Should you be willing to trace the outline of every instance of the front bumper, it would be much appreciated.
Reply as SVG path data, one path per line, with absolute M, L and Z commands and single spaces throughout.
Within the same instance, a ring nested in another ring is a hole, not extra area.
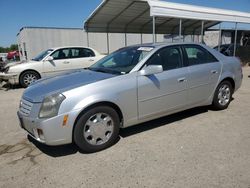
M 13 85 L 17 84 L 19 83 L 18 74 L 12 73 L 8 73 L 0 72 L 0 81 L 5 81 Z
M 52 118 L 48 119 L 44 119 L 34 118 L 23 115 L 22 116 L 22 112 L 18 111 L 17 114 L 19 119 L 20 125 L 23 129 L 27 131 L 29 135 L 39 142 L 48 145 L 60 145 L 72 143 L 72 133 L 75 120 L 76 115 L 77 117 L 77 112 L 75 111 L 66 114 L 62 114 Z M 64 115 L 68 115 L 68 120 L 66 125 L 63 125 L 63 121 Z

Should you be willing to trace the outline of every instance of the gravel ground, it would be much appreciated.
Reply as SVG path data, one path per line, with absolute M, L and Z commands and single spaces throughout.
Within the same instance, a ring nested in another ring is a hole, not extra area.
M 223 111 L 213 111 L 207 107 L 197 108 L 122 130 L 120 139 L 113 147 L 94 154 L 84 154 L 79 152 L 75 146 L 71 145 L 50 147 L 39 144 L 28 138 L 26 133 L 19 126 L 16 113 L 23 89 L 11 89 L 6 92 L 4 88 L 0 89 L 0 124 L 1 128 L 0 135 L 0 187 L 92 187 L 185 187 L 203 187 L 233 188 L 237 187 L 250 188 L 250 77 L 250 68 L 244 68 L 244 79 L 243 84 L 239 91 L 234 95 L 234 99 L 228 109 Z

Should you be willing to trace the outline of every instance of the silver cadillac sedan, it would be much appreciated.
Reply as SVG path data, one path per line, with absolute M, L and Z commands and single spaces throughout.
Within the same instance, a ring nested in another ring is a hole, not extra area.
M 95 152 L 108 147 L 114 144 L 119 135 L 119 129 L 127 127 L 181 111 L 198 106 L 208 105 L 212 105 L 217 109 L 222 110 L 227 108 L 231 100 L 233 94 L 241 85 L 243 75 L 240 62 L 237 58 L 227 57 L 220 53 L 206 46 L 192 43 L 182 43 L 180 44 L 148 44 L 126 47 L 118 50 L 100 60 L 89 68 L 84 70 L 55 77 L 42 79 L 34 83 L 24 91 L 20 104 L 18 115 L 21 127 L 27 131 L 29 135 L 39 142 L 49 145 L 59 145 L 71 143 L 75 143 L 83 152 Z

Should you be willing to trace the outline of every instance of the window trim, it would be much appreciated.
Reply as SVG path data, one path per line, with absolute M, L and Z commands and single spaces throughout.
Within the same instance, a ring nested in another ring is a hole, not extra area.
M 196 66 L 206 64 L 214 63 L 218 63 L 219 61 L 213 54 L 203 47 L 199 45 L 195 44 L 185 44 L 181 46 L 183 53 L 184 63 L 185 65 L 190 67 L 191 66 Z M 191 65 L 189 64 L 189 60 L 188 55 L 185 48 L 187 47 L 196 48 L 197 48 L 201 50 L 206 52 L 216 60 L 217 61 L 203 63 L 201 64 L 202 63 Z

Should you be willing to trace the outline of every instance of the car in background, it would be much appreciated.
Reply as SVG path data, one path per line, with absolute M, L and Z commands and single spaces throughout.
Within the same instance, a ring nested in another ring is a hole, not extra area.
M 220 53 L 224 54 L 226 56 L 233 56 L 234 54 L 234 44 L 224 44 L 220 46 Z M 219 46 L 217 46 L 213 48 L 216 50 L 219 51 Z M 237 48 L 240 47 L 240 44 L 237 44 L 236 46 Z
M 41 78 L 53 76 L 67 72 L 73 71 L 88 67 L 90 66 L 105 56 L 93 49 L 88 47 L 72 46 L 69 47 L 65 47 L 51 48 L 43 52 L 36 57 L 30 60 L 31 61 L 24 62 L 10 63 L 6 65 L 0 74 L 0 79 L 14 85 L 15 84 L 20 84 L 24 87 L 28 87 L 32 83 Z
M 10 51 L 12 52 L 8 52 L 7 57 L 8 60 L 15 60 L 13 61 L 18 60 L 20 59 L 20 55 L 19 51 Z
M 96 152 L 108 147 L 115 143 L 119 135 L 119 129 L 124 128 L 184 110 L 195 107 L 207 105 L 212 105 L 217 109 L 222 110 L 227 108 L 231 101 L 233 93 L 241 86 L 243 76 L 240 61 L 234 57 L 227 57 L 213 49 L 201 44 L 187 43 L 178 43 L 176 44 L 148 44 L 131 46 L 120 49 L 107 56 L 85 70 L 59 76 L 38 81 L 33 84 L 24 91 L 20 104 L 18 115 L 21 127 L 27 131 L 35 140 L 48 145 L 58 145 L 74 143 L 83 151 L 88 152 Z

